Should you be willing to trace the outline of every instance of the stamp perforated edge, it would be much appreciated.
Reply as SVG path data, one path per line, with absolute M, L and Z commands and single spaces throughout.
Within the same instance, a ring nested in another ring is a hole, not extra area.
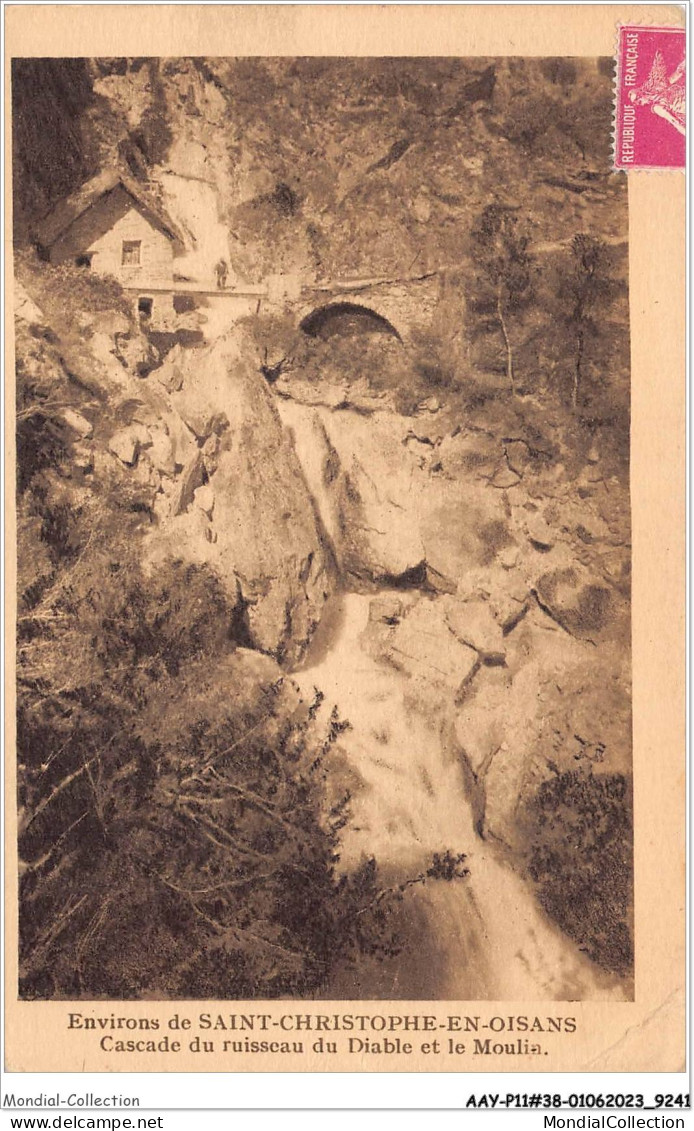
M 685 34 L 685 56 L 688 67 L 689 61 L 688 55 L 689 33 L 688 20 L 685 25 L 679 24 L 661 24 L 643 23 L 636 18 L 628 21 L 618 21 L 615 27 L 615 47 L 613 55 L 613 85 L 611 135 L 612 143 L 612 162 L 610 171 L 616 173 L 678 173 L 685 174 L 687 162 L 682 166 L 650 166 L 638 165 L 629 169 L 617 164 L 617 101 L 620 89 L 621 62 L 620 57 L 621 28 L 634 27 L 644 30 L 663 31 L 677 31 Z M 687 156 L 689 152 L 688 134 L 686 140 Z M 690 89 L 688 79 L 687 95 Z M 689 112 L 689 96 L 687 110 Z

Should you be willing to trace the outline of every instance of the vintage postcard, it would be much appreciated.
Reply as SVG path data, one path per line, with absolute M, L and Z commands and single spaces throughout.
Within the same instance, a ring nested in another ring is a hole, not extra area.
M 9 1071 L 679 1071 L 684 1065 L 684 14 L 676 5 L 188 7 L 163 7 L 15 7 L 6 9 L 7 239 L 7 650 L 6 1033 Z

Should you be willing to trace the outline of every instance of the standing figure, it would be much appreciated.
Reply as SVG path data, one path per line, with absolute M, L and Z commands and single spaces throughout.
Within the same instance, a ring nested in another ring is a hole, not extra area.
M 228 273 L 228 266 L 225 260 L 222 258 L 217 262 L 215 269 L 218 289 L 224 289 L 226 285 Z

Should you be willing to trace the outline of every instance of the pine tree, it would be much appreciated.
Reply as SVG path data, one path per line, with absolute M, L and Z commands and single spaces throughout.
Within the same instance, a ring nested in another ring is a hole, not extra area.
M 583 380 L 586 354 L 590 341 L 599 334 L 599 326 L 596 316 L 607 311 L 616 296 L 617 285 L 612 275 L 608 248 L 603 240 L 583 233 L 575 235 L 570 245 L 569 260 L 561 274 L 558 292 L 562 321 L 570 339 L 572 359 L 571 382 L 571 402 L 573 409 L 577 408 Z
M 516 392 L 513 349 L 509 324 L 509 316 L 518 311 L 530 300 L 532 287 L 532 258 L 528 250 L 529 236 L 523 232 L 518 218 L 512 210 L 499 204 L 491 204 L 484 209 L 472 231 L 472 257 L 479 271 L 481 287 L 490 291 L 493 298 L 496 316 L 504 344 L 506 360 L 506 372 L 512 392 Z

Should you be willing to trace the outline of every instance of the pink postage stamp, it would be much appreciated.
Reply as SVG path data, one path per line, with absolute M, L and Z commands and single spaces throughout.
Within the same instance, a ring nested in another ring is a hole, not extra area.
M 619 29 L 617 63 L 614 167 L 618 169 L 684 169 L 686 145 L 685 138 L 685 29 L 677 27 L 646 27 L 638 25 L 621 25 Z

